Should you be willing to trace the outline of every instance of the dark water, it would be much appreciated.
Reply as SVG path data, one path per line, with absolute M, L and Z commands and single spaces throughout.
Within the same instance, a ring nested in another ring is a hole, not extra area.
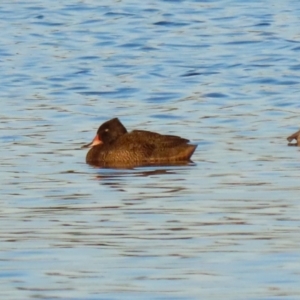
M 299 182 L 300 152 L 297 147 L 287 147 L 285 138 L 299 128 L 300 2 L 294 1 L 108 1 L 3 1 L 0 10 L 1 43 L 0 48 L 1 107 L 0 112 L 1 199 L 0 222 L 0 299 L 211 299 L 290 299 L 300 299 L 300 221 Z M 117 115 L 129 129 L 137 128 L 184 136 L 199 145 L 193 157 L 195 165 L 125 169 L 96 169 L 85 164 L 85 151 L 79 148 L 92 139 L 98 126 L 106 120 Z

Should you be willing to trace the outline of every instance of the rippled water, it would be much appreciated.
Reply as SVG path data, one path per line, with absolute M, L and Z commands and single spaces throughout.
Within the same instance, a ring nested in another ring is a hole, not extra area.
M 294 1 L 106 1 L 33 1 L 3 1 L 0 10 L 1 44 L 0 48 L 1 106 L 0 114 L 1 198 L 0 225 L 1 241 L 0 264 L 0 299 L 218 299 L 300 299 L 300 285 L 299 148 L 287 147 L 285 138 L 299 128 L 299 100 L 300 2 Z M 85 164 L 85 151 L 79 148 L 91 140 L 100 124 L 117 115 L 129 130 L 138 128 L 178 135 L 191 139 L 198 147 L 193 157 L 195 164 L 186 166 L 145 167 L 130 169 L 98 169 Z

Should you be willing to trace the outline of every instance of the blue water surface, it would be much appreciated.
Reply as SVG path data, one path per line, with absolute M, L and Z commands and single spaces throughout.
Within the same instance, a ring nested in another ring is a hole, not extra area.
M 0 201 L 0 299 L 103 299 L 187 300 L 210 299 L 255 300 L 300 299 L 300 221 L 299 182 L 300 152 L 297 147 L 287 147 L 286 137 L 299 129 L 300 1 L 189 1 L 126 1 L 48 1 L 3 1 L 0 10 L 0 77 L 1 81 L 0 138 Z M 138 128 L 186 137 L 199 146 L 193 157 L 194 164 L 183 166 L 157 166 L 126 169 L 100 169 L 85 164 L 86 151 L 79 148 L 92 140 L 100 123 L 117 116 L 129 130 Z

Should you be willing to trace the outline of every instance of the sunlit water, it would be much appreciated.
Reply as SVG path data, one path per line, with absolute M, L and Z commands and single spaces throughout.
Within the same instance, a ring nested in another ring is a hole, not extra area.
M 300 1 L 104 1 L 88 0 L 84 1 L 3 1 L 0 10 L 1 42 L 0 50 L 1 104 L 0 114 L 1 198 L 0 225 L 0 293 L 1 299 L 211 299 L 300 299 L 300 196 L 300 150 L 296 147 L 287 147 L 285 138 L 299 128 Z M 191 165 L 126 169 L 97 169 L 85 164 L 86 151 L 79 148 L 91 140 L 100 124 L 115 115 L 119 117 L 129 130 L 138 128 L 186 137 L 198 145 Z

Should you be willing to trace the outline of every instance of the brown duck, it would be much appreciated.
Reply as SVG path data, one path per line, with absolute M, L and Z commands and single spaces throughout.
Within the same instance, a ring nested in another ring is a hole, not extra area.
M 287 138 L 287 139 L 289 142 L 289 144 L 287 145 L 292 146 L 300 146 L 300 130 L 296 132 Z M 296 143 L 292 143 L 293 140 L 296 140 Z
M 179 162 L 185 162 L 189 161 L 197 146 L 189 144 L 189 140 L 178 136 L 168 135 L 163 135 L 153 132 L 141 130 L 134 130 L 129 133 L 117 117 L 102 124 L 99 128 L 95 137 L 91 143 L 82 147 L 92 147 L 88 152 L 86 158 L 86 162 L 90 164 L 102 165 L 115 164 L 129 164 L 133 165 L 146 164 L 165 164 Z

